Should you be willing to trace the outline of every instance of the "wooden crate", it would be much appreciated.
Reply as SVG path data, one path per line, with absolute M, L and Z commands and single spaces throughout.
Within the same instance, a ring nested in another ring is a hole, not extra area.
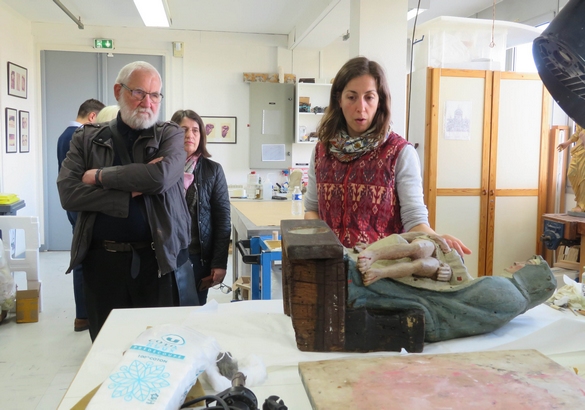
M 366 309 L 352 309 L 347 307 L 347 268 L 343 255 L 343 247 L 337 238 L 322 220 L 281 220 L 283 276 L 283 301 L 285 314 L 291 317 L 298 348 L 303 351 L 350 351 L 357 352 L 380 351 L 399 351 L 404 348 L 411 352 L 421 352 L 424 345 L 424 313 L 419 310 L 393 311 L 382 311 Z

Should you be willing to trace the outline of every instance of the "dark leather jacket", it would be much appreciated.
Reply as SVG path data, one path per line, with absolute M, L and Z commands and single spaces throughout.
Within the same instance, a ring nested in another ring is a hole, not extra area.
M 227 182 L 221 165 L 207 158 L 200 157 L 193 172 L 194 178 L 193 184 L 188 189 L 195 190 L 194 183 L 196 186 L 194 201 L 187 204 L 192 218 L 193 224 L 197 224 L 198 231 L 193 234 L 193 240 L 197 240 L 196 233 L 200 242 L 202 264 L 210 260 L 212 268 L 226 269 L 231 231 L 230 204 Z M 194 225 L 192 230 L 197 229 Z
M 134 163 L 128 165 L 114 166 L 114 149 L 110 131 L 106 124 L 88 124 L 75 132 L 66 158 L 63 162 L 57 181 L 62 207 L 67 210 L 79 212 L 73 236 L 71 251 L 71 263 L 67 272 L 82 262 L 91 244 L 93 227 L 97 212 L 101 212 L 114 217 L 124 218 L 128 216 L 129 202 L 133 191 L 142 192 L 159 267 L 159 274 L 166 274 L 177 269 L 184 262 L 179 259 L 187 248 L 190 238 L 189 228 L 191 220 L 184 197 L 183 177 L 186 154 L 184 150 L 184 132 L 176 124 L 169 122 L 159 122 L 149 129 L 143 131 L 133 146 Z M 82 176 L 86 170 L 105 166 L 101 174 L 104 189 L 82 182 Z M 158 156 L 164 159 L 156 164 L 147 164 Z

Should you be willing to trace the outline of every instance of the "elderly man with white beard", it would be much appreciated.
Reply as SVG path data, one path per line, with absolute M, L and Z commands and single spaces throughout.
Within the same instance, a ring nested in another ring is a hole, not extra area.
M 162 96 L 162 80 L 157 70 L 149 63 L 138 61 L 126 65 L 119 73 L 114 86 L 114 94 L 120 107 L 117 118 L 108 123 L 86 125 L 75 132 L 57 180 L 61 203 L 65 210 L 79 212 L 72 242 L 70 266 L 67 273 L 81 262 L 84 275 L 84 289 L 90 325 L 90 337 L 94 340 L 111 310 L 118 308 L 156 307 L 179 305 L 179 291 L 175 274 L 186 266 L 190 267 L 188 256 L 190 217 L 183 193 L 183 179 L 185 158 L 183 130 L 172 122 L 157 122 Z

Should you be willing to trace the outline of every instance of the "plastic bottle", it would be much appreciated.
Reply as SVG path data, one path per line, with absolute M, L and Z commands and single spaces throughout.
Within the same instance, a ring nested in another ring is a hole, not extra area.
M 255 195 L 255 199 L 262 199 L 263 197 L 262 189 L 263 189 L 262 181 L 261 177 L 259 177 L 258 184 L 256 184 Z
M 302 194 L 299 186 L 295 186 L 292 195 L 292 200 L 291 211 L 292 215 L 299 216 L 303 214 L 302 203 Z
M 247 177 L 247 190 L 251 199 L 260 199 L 261 197 L 259 183 L 259 176 L 255 171 L 251 171 L 251 172 Z
M 254 185 L 258 184 L 258 180 L 259 176 L 255 171 L 251 171 L 250 175 L 249 173 L 247 179 L 247 184 L 250 185 Z
M 262 199 L 265 200 L 272 200 L 273 190 L 272 184 L 269 177 L 265 177 L 264 181 L 262 184 L 262 195 L 263 195 Z

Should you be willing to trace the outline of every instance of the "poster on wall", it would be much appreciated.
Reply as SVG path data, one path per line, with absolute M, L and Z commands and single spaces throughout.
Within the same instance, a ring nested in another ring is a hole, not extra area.
M 471 134 L 471 125 L 472 101 L 445 101 L 445 111 L 443 120 L 444 126 L 444 138 L 452 140 L 470 140 Z
M 27 69 L 25 68 L 10 62 L 8 62 L 8 68 L 7 72 L 8 80 L 8 94 L 12 96 L 27 99 L 28 84 Z
M 227 117 L 201 116 L 204 123 L 207 137 L 207 143 L 237 144 L 237 117 Z
M 17 153 L 17 109 L 7 108 L 5 109 L 6 139 L 6 153 Z
M 27 153 L 30 149 L 29 145 L 30 141 L 29 136 L 30 127 L 29 116 L 29 112 L 25 111 L 19 111 L 19 127 L 20 131 L 19 138 L 19 147 L 21 153 Z

